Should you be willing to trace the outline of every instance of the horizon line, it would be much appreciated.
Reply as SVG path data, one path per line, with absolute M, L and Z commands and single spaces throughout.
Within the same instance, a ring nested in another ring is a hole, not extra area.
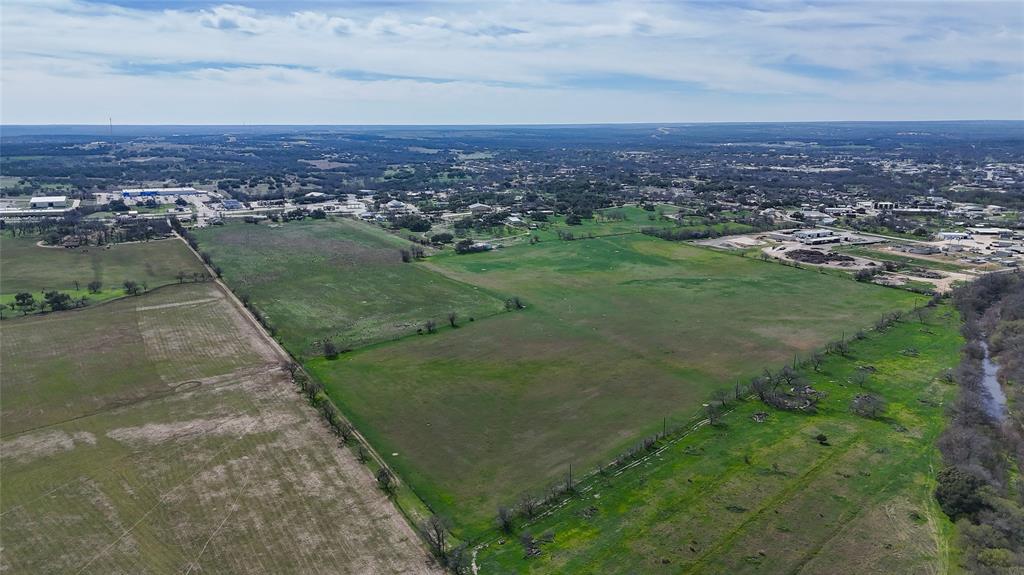
M 958 118 L 959 119 L 857 120 L 720 120 L 694 121 L 578 122 L 519 122 L 471 123 L 290 123 L 283 122 L 257 123 L 133 123 L 112 124 L 106 122 L 94 123 L 61 122 L 47 123 L 10 123 L 0 122 L 0 127 L 124 127 L 496 127 L 548 127 L 571 126 L 613 126 L 678 125 L 731 125 L 754 124 L 824 124 L 831 123 L 840 124 L 919 123 L 1024 123 L 1024 118 L 976 118 L 972 119 Z

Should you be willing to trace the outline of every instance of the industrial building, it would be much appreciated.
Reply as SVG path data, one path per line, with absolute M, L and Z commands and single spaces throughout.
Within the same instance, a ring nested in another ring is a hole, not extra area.
M 30 208 L 33 209 L 61 208 L 67 208 L 67 196 L 42 196 L 40 197 L 33 197 L 30 201 Z
M 124 189 L 120 192 L 123 198 L 151 197 L 164 196 L 199 195 L 208 193 L 191 187 L 175 187 L 171 188 L 144 188 Z

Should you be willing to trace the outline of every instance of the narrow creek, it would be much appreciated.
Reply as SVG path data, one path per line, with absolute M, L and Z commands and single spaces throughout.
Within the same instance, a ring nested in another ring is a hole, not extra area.
M 982 385 L 986 389 L 988 397 L 985 407 L 989 415 L 996 421 L 1000 422 L 1005 419 L 1007 412 L 1006 407 L 1007 399 L 1000 385 L 997 377 L 998 373 L 998 367 L 995 362 L 991 359 L 987 342 L 983 338 L 980 343 L 984 352 L 984 356 L 982 364 L 983 368 Z

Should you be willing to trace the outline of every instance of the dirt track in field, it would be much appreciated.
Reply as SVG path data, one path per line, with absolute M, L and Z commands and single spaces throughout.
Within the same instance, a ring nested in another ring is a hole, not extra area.
M 2 447 L 0 533 L 4 542 L 0 572 L 118 573 L 439 573 L 421 541 L 391 501 L 379 490 L 372 474 L 337 439 L 299 393 L 281 365 L 288 357 L 221 284 L 184 286 L 193 292 L 174 302 L 149 294 L 75 313 L 48 316 L 52 323 L 13 322 L 7 335 L 34 329 L 61 330 L 74 321 L 95 321 L 96 311 L 138 327 L 136 346 L 86 346 L 68 353 L 73 364 L 80 353 L 117 363 L 127 352 L 150 359 L 162 366 L 132 384 L 166 390 L 5 437 Z M 212 333 L 209 317 L 227 319 L 216 325 L 232 333 Z M 73 388 L 56 403 L 61 407 L 76 401 Z M 32 386 L 14 384 L 3 391 L 17 394 Z M 225 361 L 230 356 L 250 358 L 243 366 Z M 177 317 L 174 327 L 162 319 Z M 219 374 L 210 366 L 228 367 Z

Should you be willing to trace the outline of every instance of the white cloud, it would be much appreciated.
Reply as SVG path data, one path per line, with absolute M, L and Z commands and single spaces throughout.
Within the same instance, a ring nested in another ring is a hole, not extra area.
M 377 123 L 764 120 L 837 119 L 1024 118 L 1024 16 L 1015 3 L 883 2 L 737 4 L 648 2 L 586 2 L 420 3 L 379 8 L 372 3 L 303 7 L 227 4 L 198 9 L 141 10 L 77 0 L 8 1 L 3 9 L 3 122 L 96 122 L 113 115 L 124 122 L 214 123 L 247 122 Z

